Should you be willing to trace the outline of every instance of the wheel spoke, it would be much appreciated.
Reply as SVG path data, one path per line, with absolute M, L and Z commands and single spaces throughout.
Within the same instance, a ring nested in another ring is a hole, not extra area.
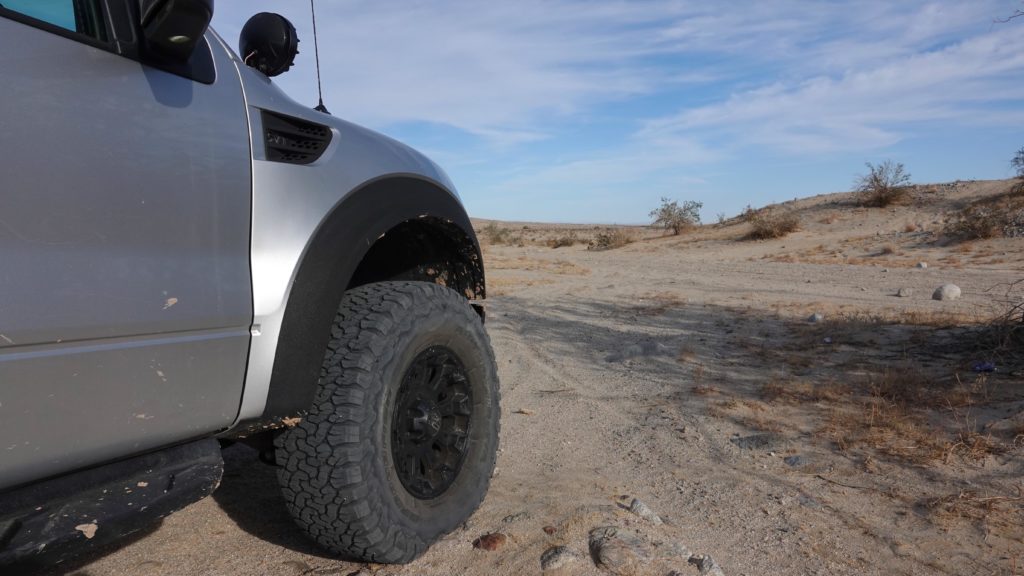
M 436 395 L 442 392 L 447 385 L 450 377 L 451 367 L 449 364 L 442 364 L 434 368 L 433 376 L 428 384 L 428 388 L 433 395 Z
M 450 447 L 460 454 L 465 452 L 466 447 L 468 443 L 468 436 L 466 432 L 456 428 L 454 428 L 446 432 L 444 439 L 445 446 Z

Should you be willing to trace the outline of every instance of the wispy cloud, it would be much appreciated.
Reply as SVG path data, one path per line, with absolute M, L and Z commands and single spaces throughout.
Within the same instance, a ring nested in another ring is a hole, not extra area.
M 891 145 L 920 123 L 935 121 L 976 124 L 1018 122 L 1024 118 L 1020 109 L 1006 111 L 1001 105 L 1024 101 L 1024 37 L 1015 30 L 1003 28 L 942 48 L 890 57 L 834 77 L 825 75 L 775 82 L 766 86 L 734 93 L 725 101 L 689 109 L 648 123 L 640 135 L 655 136 L 680 133 L 692 135 L 710 131 L 726 132 L 732 145 L 765 145 L 796 153 L 843 149 L 869 149 Z

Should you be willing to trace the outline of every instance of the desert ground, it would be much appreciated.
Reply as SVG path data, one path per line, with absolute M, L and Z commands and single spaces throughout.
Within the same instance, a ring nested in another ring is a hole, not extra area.
M 798 230 L 778 239 L 752 240 L 748 221 L 737 217 L 673 235 L 649 228 L 478 221 L 488 275 L 487 328 L 496 351 L 503 397 L 502 446 L 489 494 L 473 518 L 409 566 L 348 564 L 320 552 L 295 530 L 277 493 L 274 470 L 243 444 L 226 449 L 226 475 L 216 493 L 127 542 L 56 570 L 81 575 L 455 575 L 589 574 L 684 575 L 1024 575 L 1024 347 L 1013 317 L 998 322 L 1024 294 L 1024 241 L 1024 209 L 1008 217 L 1012 180 L 917 186 L 904 203 L 884 208 L 863 208 L 849 192 L 796 200 L 773 208 L 799 218 Z M 982 206 L 1003 210 L 1002 229 L 989 239 L 956 239 L 950 231 L 965 209 Z M 959 300 L 936 301 L 932 293 L 946 283 L 962 289 Z M 632 241 L 612 249 L 600 249 L 611 233 Z

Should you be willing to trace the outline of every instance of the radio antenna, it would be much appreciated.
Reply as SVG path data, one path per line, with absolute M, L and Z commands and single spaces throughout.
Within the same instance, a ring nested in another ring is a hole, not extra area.
M 316 110 L 323 113 L 330 114 L 323 102 L 321 77 L 320 72 L 320 67 L 317 36 L 317 32 L 314 3 L 314 0 L 310 0 L 312 18 L 315 54 L 317 77 L 319 102 L 315 109 Z

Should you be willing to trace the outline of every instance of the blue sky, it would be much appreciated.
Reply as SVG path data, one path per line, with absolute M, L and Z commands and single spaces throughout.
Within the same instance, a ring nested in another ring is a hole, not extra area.
M 866 162 L 902 161 L 917 183 L 1010 177 L 1009 160 L 1024 141 L 1024 19 L 994 24 L 1023 5 L 1018 0 L 832 0 L 802 1 L 518 0 L 514 2 L 316 0 L 325 103 L 335 115 L 393 136 L 427 153 L 449 172 L 472 216 L 529 221 L 643 223 L 661 197 L 704 202 L 704 221 L 753 206 L 821 193 L 848 190 Z M 217 2 L 214 26 L 234 46 L 245 19 L 259 11 L 279 12 L 295 23 L 302 41 L 296 67 L 274 80 L 298 101 L 316 105 L 316 87 L 309 3 L 302 0 Z

